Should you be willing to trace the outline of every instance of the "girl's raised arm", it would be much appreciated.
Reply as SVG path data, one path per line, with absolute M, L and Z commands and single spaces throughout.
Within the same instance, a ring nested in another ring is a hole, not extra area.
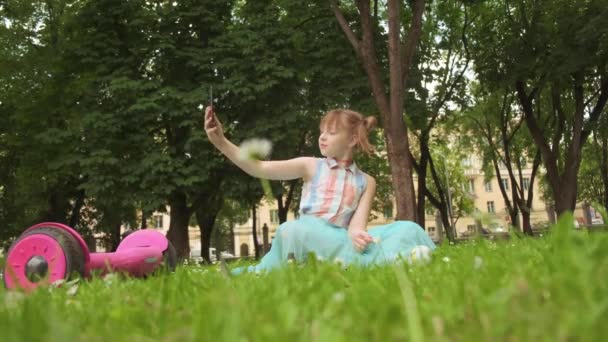
M 301 178 L 307 180 L 311 179 L 314 174 L 316 165 L 316 159 L 312 157 L 301 157 L 287 160 L 277 161 L 263 161 L 241 158 L 239 155 L 239 148 L 231 142 L 224 136 L 222 124 L 217 118 L 211 107 L 207 107 L 205 113 L 205 130 L 208 137 L 212 144 L 237 166 L 250 175 L 259 178 L 274 180 L 287 180 Z

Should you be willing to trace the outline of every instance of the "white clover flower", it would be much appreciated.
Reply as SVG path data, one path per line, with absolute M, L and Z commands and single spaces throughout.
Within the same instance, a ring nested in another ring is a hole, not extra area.
M 107 273 L 103 278 L 104 283 L 107 285 L 108 285 L 112 284 L 115 279 L 117 278 L 116 274 L 112 273 Z
M 340 291 L 335 293 L 334 292 L 333 298 L 332 296 L 333 301 L 338 302 L 343 302 L 345 298 L 345 296 L 344 292 Z
M 474 269 L 478 269 L 482 267 L 483 263 L 483 259 L 481 257 L 477 256 L 475 256 L 474 261 Z
M 451 262 L 450 261 L 450 258 L 446 256 L 442 258 L 443 261 L 447 263 Z
M 8 291 L 5 293 L 4 300 L 4 304 L 6 308 L 10 309 L 14 309 L 18 307 L 25 297 L 25 296 L 22 292 L 12 291 Z
M 341 258 L 340 257 L 336 257 L 334 260 L 334 263 L 339 264 L 337 265 L 343 266 L 345 265 L 345 261 Z
M 65 283 L 65 279 L 59 279 L 55 281 L 50 285 L 54 288 L 57 288 L 61 286 Z
M 272 150 L 272 143 L 266 139 L 253 138 L 244 141 L 239 147 L 239 153 L 238 157 L 242 160 L 260 160 L 268 158 Z
M 75 296 L 78 290 L 79 286 L 78 284 L 74 284 L 67 290 L 66 294 L 69 296 Z
M 408 258 L 409 263 L 417 263 L 421 262 L 425 263 L 429 261 L 430 261 L 432 251 L 429 247 L 422 245 L 418 245 L 413 248 L 410 252 L 410 254 Z

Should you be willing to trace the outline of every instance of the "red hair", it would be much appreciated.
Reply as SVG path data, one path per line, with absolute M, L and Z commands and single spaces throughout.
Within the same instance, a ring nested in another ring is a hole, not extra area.
M 368 140 L 368 133 L 375 128 L 377 120 L 374 116 L 364 117 L 361 113 L 346 109 L 335 109 L 327 112 L 320 121 L 320 128 L 330 126 L 341 130 L 345 129 L 357 136 L 356 137 L 356 147 L 365 153 L 370 154 L 374 151 L 374 148 Z

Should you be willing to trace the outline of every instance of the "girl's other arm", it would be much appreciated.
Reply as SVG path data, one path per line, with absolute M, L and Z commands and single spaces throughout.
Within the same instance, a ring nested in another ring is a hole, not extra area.
M 375 195 L 376 187 L 376 182 L 374 178 L 366 174 L 367 182 L 367 186 L 351 219 L 349 226 L 349 233 L 357 250 L 361 251 L 366 247 L 368 243 L 372 242 L 373 240 L 366 230 L 367 225 L 373 199 Z
M 287 180 L 301 178 L 307 180 L 311 179 L 314 174 L 316 165 L 316 159 L 312 157 L 303 157 L 280 161 L 264 161 L 245 159 L 240 158 L 239 153 L 239 148 L 231 142 L 224 136 L 222 124 L 217 118 L 211 107 L 207 107 L 205 114 L 205 130 L 209 139 L 216 148 L 220 151 L 237 166 L 250 175 L 259 178 L 275 180 Z

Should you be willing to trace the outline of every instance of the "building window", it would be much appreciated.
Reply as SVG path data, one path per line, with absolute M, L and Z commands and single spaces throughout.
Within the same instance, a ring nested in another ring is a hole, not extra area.
M 432 226 L 431 226 L 427 228 L 429 234 L 430 233 L 434 233 L 436 230 L 436 228 Z
M 248 244 L 244 243 L 242 243 L 240 247 L 240 256 L 244 257 L 249 256 L 249 248 Z
M 469 179 L 465 186 L 465 191 L 466 191 L 471 194 L 473 194 L 475 193 L 474 180 L 475 179 Z
M 271 209 L 270 212 L 270 222 L 274 224 L 279 223 L 279 219 L 278 210 L 274 209 Z
M 467 231 L 468 233 L 472 233 L 475 232 L 476 228 L 476 226 L 474 225 L 467 225 Z
M 467 167 L 472 165 L 472 161 L 470 157 L 467 157 L 462 160 L 462 162 L 463 166 Z
M 492 201 L 488 201 L 487 204 L 487 209 L 488 213 L 495 213 L 495 211 L 494 202 Z
M 485 182 L 485 191 L 487 192 L 491 192 L 493 191 L 492 184 L 491 180 L 487 182 Z
M 154 215 L 153 218 L 153 227 L 158 229 L 163 228 L 163 215 Z
M 393 208 L 390 206 L 388 206 L 384 208 L 384 210 L 383 214 L 385 219 L 392 219 L 393 217 Z
M 509 183 L 507 178 L 503 178 L 501 179 L 504 189 L 508 191 L 509 189 Z
M 523 178 L 523 188 L 524 190 L 528 190 L 529 186 L 530 186 L 530 179 L 528 178 Z

